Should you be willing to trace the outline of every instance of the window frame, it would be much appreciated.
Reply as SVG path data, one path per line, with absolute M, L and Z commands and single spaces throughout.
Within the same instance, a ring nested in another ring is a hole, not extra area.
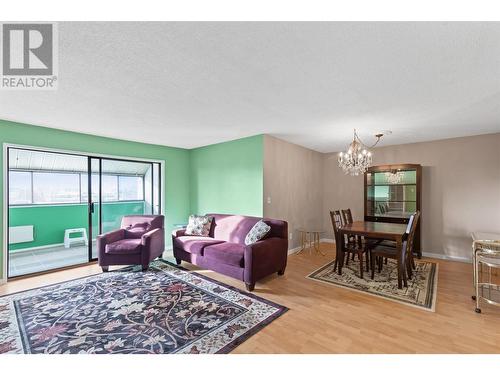
M 83 197 L 82 180 L 87 178 L 88 174 L 84 172 L 56 171 L 36 170 L 10 169 L 9 172 L 17 172 L 28 173 L 30 177 L 30 185 L 29 189 L 30 203 L 24 203 L 18 204 L 9 202 L 9 207 L 38 206 L 49 206 L 72 205 L 88 204 L 88 190 L 86 198 Z M 79 201 L 71 202 L 54 202 L 38 203 L 34 201 L 34 194 L 35 188 L 34 177 L 34 173 L 59 174 L 73 174 L 78 176 L 78 181 Z M 115 177 L 117 189 L 116 194 L 117 199 L 111 200 L 102 200 L 102 204 L 109 203 L 132 202 L 145 202 L 145 175 L 126 174 L 102 173 L 101 176 L 108 176 Z M 142 182 L 142 199 L 120 199 L 120 177 L 133 177 L 140 178 Z M 10 194 L 8 190 L 6 194 Z
M 32 205 L 33 203 L 33 175 L 31 171 L 21 170 L 9 170 L 7 173 L 9 174 L 8 179 L 9 177 L 9 181 L 11 181 L 11 178 L 10 173 L 27 173 L 29 176 L 29 203 L 21 203 L 11 204 L 9 205 L 19 206 Z M 9 188 L 7 192 L 6 192 L 8 196 L 9 202 L 11 201 L 10 192 L 10 185 Z
M 117 185 L 118 189 L 118 201 L 122 202 L 123 201 L 145 201 L 145 176 L 143 175 L 131 175 L 120 174 L 116 175 L 118 183 Z M 120 180 L 124 178 L 131 178 L 140 179 L 141 183 L 141 189 L 139 190 L 142 196 L 142 199 L 121 199 L 120 196 L 120 185 L 121 187 Z

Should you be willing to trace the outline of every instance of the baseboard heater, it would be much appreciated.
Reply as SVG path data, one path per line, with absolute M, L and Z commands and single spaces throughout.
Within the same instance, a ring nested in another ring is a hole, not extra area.
M 25 226 L 19 226 L 9 227 L 9 244 L 13 244 L 30 242 L 34 241 L 34 225 L 27 225 Z

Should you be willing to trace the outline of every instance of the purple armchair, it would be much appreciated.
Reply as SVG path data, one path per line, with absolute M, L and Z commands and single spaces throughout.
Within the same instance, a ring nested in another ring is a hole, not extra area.
M 287 263 L 288 241 L 288 230 L 286 221 L 268 219 L 262 220 L 272 228 L 265 238 L 253 244 L 247 246 L 244 242 L 246 236 L 249 231 L 261 218 L 245 216 L 214 214 L 207 215 L 213 217 L 212 226 L 208 237 L 192 236 L 185 235 L 185 229 L 174 230 L 172 234 L 174 256 L 178 265 L 183 260 L 207 269 L 221 273 L 245 282 L 246 288 L 250 291 L 254 289 L 256 281 L 275 272 L 283 276 Z
M 98 262 L 104 272 L 108 271 L 110 265 L 141 265 L 143 270 L 146 270 L 152 260 L 162 255 L 165 249 L 164 240 L 164 215 L 131 215 L 122 217 L 120 229 L 97 236 Z

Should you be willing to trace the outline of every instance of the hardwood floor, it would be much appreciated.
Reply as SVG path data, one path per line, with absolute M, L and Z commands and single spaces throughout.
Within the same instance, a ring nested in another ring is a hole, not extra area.
M 272 275 L 256 285 L 255 294 L 289 307 L 289 311 L 236 348 L 232 353 L 500 353 L 500 308 L 482 304 L 483 314 L 476 314 L 471 296 L 472 272 L 470 264 L 437 260 L 432 260 L 439 263 L 438 288 L 436 312 L 428 312 L 371 296 L 305 279 L 306 275 L 334 258 L 334 244 L 322 243 L 320 248 L 328 254 L 324 256 L 307 251 L 289 257 L 288 266 L 284 276 Z M 13 281 L 0 287 L 1 295 L 97 273 L 101 270 L 97 265 L 89 265 L 74 269 Z M 210 271 L 200 270 L 183 262 L 184 267 L 195 270 L 215 279 L 243 289 L 243 283 Z

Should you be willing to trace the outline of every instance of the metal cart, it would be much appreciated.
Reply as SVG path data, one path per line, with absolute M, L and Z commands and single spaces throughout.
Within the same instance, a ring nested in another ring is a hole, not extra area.
M 472 234 L 473 240 L 472 251 L 473 249 L 473 271 L 474 293 L 472 299 L 476 301 L 475 313 L 481 313 L 480 304 L 480 300 L 500 307 L 500 275 L 497 270 L 500 270 L 500 235 L 496 234 L 478 233 Z

